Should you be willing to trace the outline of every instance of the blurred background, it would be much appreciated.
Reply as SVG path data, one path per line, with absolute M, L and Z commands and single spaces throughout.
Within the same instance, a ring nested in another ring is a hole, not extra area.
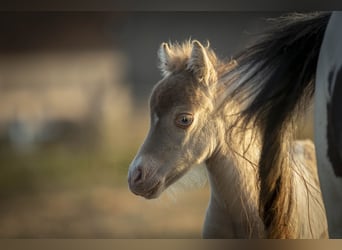
M 162 41 L 183 41 L 191 37 L 204 42 L 208 40 L 220 58 L 229 58 L 253 40 L 255 34 L 265 27 L 265 18 L 278 16 L 282 13 L 242 12 L 0 12 L 0 226 L 0 238 L 76 238 L 199 238 L 209 196 L 208 187 L 180 192 L 175 200 L 163 195 L 160 199 L 149 201 L 134 195 L 128 190 L 126 177 L 129 163 L 133 158 L 148 129 L 149 124 L 148 109 L 148 97 L 153 86 L 159 79 L 157 51 Z

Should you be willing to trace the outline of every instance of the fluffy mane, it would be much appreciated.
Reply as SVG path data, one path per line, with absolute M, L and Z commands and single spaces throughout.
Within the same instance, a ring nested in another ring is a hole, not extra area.
M 163 43 L 159 49 L 158 54 L 160 61 L 159 67 L 161 71 L 163 76 L 166 76 L 174 72 L 178 72 L 183 70 L 189 68 L 189 63 L 193 49 L 193 41 L 189 39 L 182 43 L 174 42 L 176 43 Z M 210 45 L 208 41 L 205 49 L 209 58 L 210 62 L 212 63 L 215 68 L 222 63 L 217 59 L 217 58 L 213 50 L 209 47 Z

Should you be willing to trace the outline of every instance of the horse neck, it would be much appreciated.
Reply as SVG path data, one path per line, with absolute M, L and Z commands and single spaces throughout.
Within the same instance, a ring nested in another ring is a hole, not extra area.
M 209 207 L 207 213 L 208 218 L 216 218 L 211 220 L 226 221 L 225 226 L 229 226 L 236 229 L 232 232 L 223 228 L 219 229 L 229 233 L 231 237 L 259 237 L 262 232 L 262 223 L 259 217 L 258 210 L 258 178 L 257 165 L 260 149 L 256 139 L 253 139 L 253 131 L 241 132 L 232 126 L 232 117 L 227 112 L 223 112 L 220 120 L 221 124 L 217 138 L 217 147 L 214 154 L 206 161 L 211 189 L 211 195 Z M 229 108 L 231 114 L 235 109 Z

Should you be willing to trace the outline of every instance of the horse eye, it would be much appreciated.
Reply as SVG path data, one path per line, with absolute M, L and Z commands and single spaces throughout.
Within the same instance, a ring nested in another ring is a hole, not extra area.
M 193 120 L 193 115 L 189 113 L 183 113 L 179 114 L 176 118 L 175 123 L 178 127 L 182 128 L 186 128 L 190 126 L 192 124 Z

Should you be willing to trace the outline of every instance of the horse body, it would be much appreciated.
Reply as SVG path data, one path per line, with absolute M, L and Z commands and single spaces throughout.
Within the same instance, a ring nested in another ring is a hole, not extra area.
M 335 32 L 340 30 L 342 19 L 342 12 L 333 13 L 326 30 L 320 53 L 317 68 L 315 91 L 315 114 L 320 114 L 315 116 L 315 141 L 317 152 L 318 169 L 324 201 L 327 212 L 330 236 L 334 238 L 342 238 L 342 178 L 337 178 L 335 174 L 341 175 L 342 168 L 341 161 L 342 156 L 341 151 L 341 145 L 342 141 L 341 132 L 341 98 L 342 56 L 342 32 Z
M 229 90 L 229 86 L 220 83 L 220 79 L 222 75 L 236 66 L 234 62 L 224 63 L 217 59 L 212 50 L 203 46 L 197 40 L 179 45 L 162 44 L 159 53 L 161 68 L 164 77 L 154 88 L 150 99 L 151 125 L 148 135 L 129 168 L 128 180 L 131 191 L 148 199 L 155 198 L 197 164 L 206 163 L 211 190 L 211 194 L 203 230 L 203 236 L 209 238 L 247 238 L 268 237 L 263 221 L 259 214 L 259 200 L 260 180 L 258 163 L 261 153 L 261 141 L 260 132 L 251 125 L 247 129 L 240 126 L 239 117 L 242 108 L 234 99 L 228 100 L 224 98 Z M 288 178 L 292 180 L 288 190 L 289 195 L 282 205 L 292 207 L 287 218 L 287 229 L 292 230 L 291 236 L 295 238 L 318 238 L 327 236 L 327 229 L 324 206 L 322 202 L 315 164 L 314 149 L 312 143 L 304 142 L 294 142 L 284 157 L 290 169 Z

